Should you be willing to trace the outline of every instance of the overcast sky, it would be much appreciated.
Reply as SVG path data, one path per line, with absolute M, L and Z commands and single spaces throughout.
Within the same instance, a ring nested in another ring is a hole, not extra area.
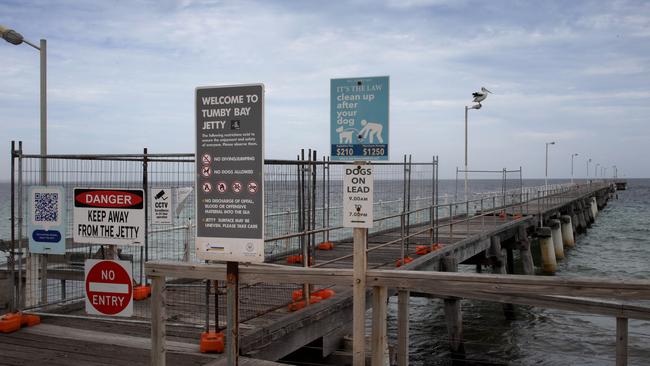
M 549 151 L 549 177 L 570 177 L 570 155 L 577 152 L 575 177 L 585 177 L 587 157 L 598 163 L 629 177 L 649 177 L 650 137 L 650 1 L 477 1 L 449 0 L 325 1 L 44 1 L 0 0 L 0 23 L 16 30 L 35 43 L 41 38 L 48 39 L 48 147 L 50 153 L 137 153 L 147 146 L 152 153 L 194 152 L 194 88 L 198 86 L 264 82 L 266 89 L 266 158 L 294 158 L 300 148 L 312 148 L 325 155 L 329 149 L 329 82 L 331 78 L 390 75 L 390 160 L 401 160 L 404 153 L 413 154 L 415 161 L 430 161 L 433 154 L 440 156 L 442 178 L 453 177 L 455 168 L 463 164 L 464 106 L 471 102 L 471 93 L 484 86 L 493 91 L 480 110 L 469 110 L 469 167 L 475 169 L 523 168 L 525 178 L 544 177 L 544 142 L 558 141 Z M 0 159 L 0 179 L 9 179 L 9 141 L 23 139 L 27 152 L 38 153 L 39 97 L 38 52 L 30 47 L 2 42 L 0 46 L 0 143 L 7 155 Z

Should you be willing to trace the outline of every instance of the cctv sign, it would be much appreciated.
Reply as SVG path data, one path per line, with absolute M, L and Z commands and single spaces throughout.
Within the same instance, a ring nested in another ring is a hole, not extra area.
M 374 189 L 373 170 L 372 165 L 358 164 L 346 166 L 344 179 L 343 206 L 343 226 L 355 228 L 373 228 L 373 193 Z

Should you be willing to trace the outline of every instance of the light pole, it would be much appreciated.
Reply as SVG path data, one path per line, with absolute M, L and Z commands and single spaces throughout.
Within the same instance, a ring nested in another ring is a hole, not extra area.
M 39 51 L 40 55 L 40 153 L 41 157 L 40 162 L 40 183 L 44 186 L 47 182 L 47 167 L 46 160 L 44 157 L 47 153 L 47 97 L 46 93 L 47 85 L 46 62 L 47 58 L 46 53 L 47 45 L 45 39 L 41 39 L 39 46 L 38 46 L 27 40 L 19 33 L 13 30 L 0 25 L 0 36 L 10 43 L 16 45 L 20 45 L 21 43 L 25 43 Z
M 600 163 L 597 163 L 595 166 L 595 178 L 599 177 L 598 176 L 598 168 L 600 165 Z
M 612 166 L 613 169 L 612 174 L 613 174 L 613 178 L 616 179 L 617 177 L 617 166 L 615 165 Z
M 587 165 L 586 178 L 589 179 L 589 164 L 591 163 L 592 159 L 590 158 L 588 159 L 587 160 Z
M 548 146 L 550 145 L 554 145 L 555 143 L 555 141 L 551 141 L 553 142 L 549 142 L 545 143 L 546 147 L 546 151 L 545 168 L 545 191 L 548 191 L 548 167 Z
M 573 185 L 574 181 L 574 157 L 578 156 L 579 154 L 577 153 L 575 153 L 571 155 L 571 182 Z
M 464 171 L 464 191 L 465 201 L 469 200 L 468 199 L 468 109 L 475 109 L 477 110 L 481 108 L 481 104 L 477 104 L 472 106 L 465 106 L 465 148 Z

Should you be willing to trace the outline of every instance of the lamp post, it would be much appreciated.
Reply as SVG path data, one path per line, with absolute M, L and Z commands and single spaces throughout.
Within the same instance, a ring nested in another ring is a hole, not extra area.
M 589 164 L 591 163 L 592 159 L 590 158 L 588 159 L 587 160 L 587 166 L 586 177 L 588 180 L 589 176 Z
M 613 169 L 612 174 L 613 174 L 613 178 L 616 179 L 617 177 L 617 166 L 615 165 L 612 166 Z
M 548 148 L 549 145 L 554 145 L 555 143 L 555 141 L 551 141 L 553 142 L 549 142 L 545 143 L 546 150 L 545 169 L 545 191 L 548 191 Z
M 481 104 L 477 104 L 472 106 L 465 106 L 465 144 L 464 167 L 464 192 L 465 200 L 468 201 L 468 109 L 475 109 L 477 110 L 481 108 Z
M 40 153 L 41 157 L 40 162 L 40 183 L 44 186 L 47 182 L 47 167 L 46 160 L 44 157 L 47 153 L 47 98 L 46 93 L 47 85 L 46 62 L 47 58 L 46 53 L 47 45 L 45 39 L 41 39 L 39 46 L 38 46 L 27 40 L 19 33 L 13 30 L 0 25 L 0 36 L 8 42 L 15 45 L 20 45 L 21 43 L 25 43 L 39 51 L 40 55 Z
M 579 154 L 577 153 L 575 153 L 571 155 L 571 182 L 573 185 L 574 181 L 574 157 L 578 156 Z
M 598 168 L 600 165 L 600 163 L 597 163 L 595 166 L 595 178 L 599 177 L 598 176 Z

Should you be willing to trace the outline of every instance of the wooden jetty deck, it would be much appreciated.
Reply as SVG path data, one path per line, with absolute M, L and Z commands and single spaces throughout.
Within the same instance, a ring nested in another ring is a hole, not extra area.
M 399 268 L 431 271 L 454 270 L 445 266 L 445 259 L 453 258 L 454 263 L 498 267 L 501 273 L 514 273 L 512 250 L 531 250 L 527 237 L 534 234 L 535 228 L 550 218 L 565 214 L 575 216 L 574 228 L 580 232 L 589 223 L 586 202 L 595 196 L 601 209 L 607 203 L 612 187 L 606 183 L 583 186 L 549 196 L 473 215 L 457 214 L 438 220 L 436 228 L 421 225 L 408 228 L 412 236 L 406 239 L 405 254 L 415 260 Z M 326 356 L 336 351 L 343 336 L 350 333 L 352 321 L 352 289 L 348 286 L 332 286 L 337 295 L 295 312 L 289 312 L 286 306 L 291 299 L 292 291 L 301 287 L 300 278 L 296 278 L 297 283 L 284 286 L 276 286 L 262 283 L 248 287 L 248 291 L 242 291 L 241 312 L 246 320 L 240 324 L 240 354 L 259 360 L 276 361 L 314 341 L 322 350 L 322 355 Z M 46 361 L 53 364 L 103 364 L 109 360 L 115 365 L 126 364 L 146 364 L 149 359 L 149 327 L 141 323 L 112 323 L 71 318 L 46 317 L 43 325 L 0 337 L 0 349 L 13 364 L 29 364 Z M 187 320 L 195 327 L 167 326 L 170 339 L 168 361 L 172 365 L 216 364 L 223 361 L 224 357 L 198 353 L 201 318 L 205 308 L 203 287 L 196 286 L 177 291 L 172 287 L 167 288 L 167 303 L 183 305 L 166 309 L 169 323 Z M 375 269 L 396 269 L 395 263 L 402 255 L 402 232 L 398 229 L 371 235 L 368 239 L 368 267 Z M 352 241 L 336 242 L 333 251 L 319 251 L 316 266 L 323 268 L 352 268 Z M 421 256 L 415 254 L 416 245 L 431 245 L 432 229 L 437 231 L 436 237 L 442 248 Z M 69 307 L 58 310 L 68 314 L 83 314 L 78 305 L 72 313 Z M 493 253 L 496 238 L 503 252 Z M 35 354 L 35 349 L 46 345 L 41 356 Z M 225 301 L 220 301 L 220 313 L 225 314 Z M 148 308 L 148 300 L 135 305 Z M 259 306 L 259 301 L 266 301 L 262 310 Z M 224 315 L 219 324 L 225 328 Z M 584 224 L 577 218 L 583 214 Z M 99 339 L 113 340 L 104 342 Z

